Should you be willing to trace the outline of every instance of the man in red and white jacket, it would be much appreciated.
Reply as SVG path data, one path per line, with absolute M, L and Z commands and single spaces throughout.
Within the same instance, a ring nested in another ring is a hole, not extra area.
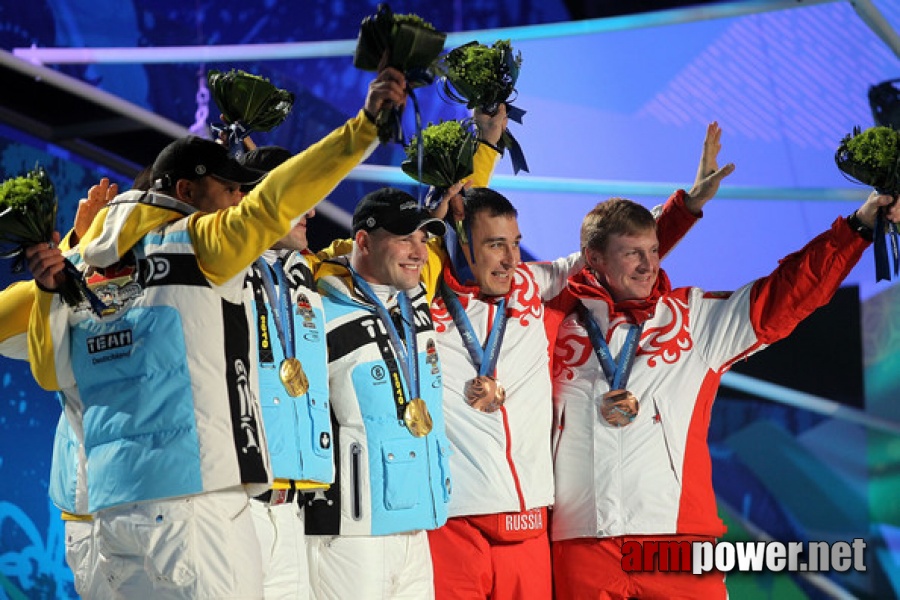
M 830 299 L 870 243 L 878 207 L 890 205 L 894 198 L 873 193 L 852 216 L 837 219 L 831 228 L 782 261 L 773 273 L 730 293 L 707 293 L 695 287 L 672 289 L 659 261 L 656 222 L 646 209 L 630 200 L 614 199 L 598 204 L 582 222 L 581 242 L 587 266 L 570 279 L 565 293 L 577 298 L 577 307 L 561 324 L 554 351 L 554 458 L 556 492 L 551 535 L 556 599 L 641 597 L 726 598 L 723 575 L 714 572 L 702 577 L 681 573 L 625 573 L 622 568 L 624 542 L 712 540 L 725 532 L 716 510 L 707 437 L 711 408 L 722 375 L 734 363 L 789 335 L 798 323 Z M 895 202 L 886 217 L 895 222 L 900 215 Z
M 581 269 L 580 252 L 549 263 L 520 263 L 517 211 L 504 196 L 487 188 L 473 188 L 466 191 L 465 216 L 461 228 L 468 239 L 461 246 L 474 281 L 460 281 L 450 264 L 444 268 L 442 285 L 432 304 L 432 316 L 441 353 L 446 427 L 451 444 L 450 469 L 454 478 L 447 525 L 429 532 L 437 598 L 548 599 L 552 594 L 547 507 L 553 504 L 554 492 L 550 434 L 552 423 L 551 384 L 544 302 L 558 295 L 570 274 Z M 733 165 L 716 166 L 720 132 L 714 123 L 708 130 L 697 178 L 690 194 L 680 190 L 664 205 L 660 224 L 669 248 L 690 228 Z
M 459 283 L 448 264 L 444 271 L 441 291 L 432 304 L 432 314 L 441 353 L 446 426 L 453 450 L 449 461 L 454 480 L 447 525 L 428 533 L 435 572 L 436 597 L 549 598 L 551 592 L 546 507 L 554 502 L 549 432 L 552 424 L 551 393 L 543 301 L 558 294 L 568 275 L 580 266 L 578 254 L 549 263 L 520 264 L 518 227 L 515 210 L 505 197 L 487 188 L 471 188 L 466 194 L 466 219 L 472 221 L 471 232 L 475 262 L 472 268 L 476 283 Z M 463 392 L 480 374 L 461 336 L 460 325 L 447 308 L 453 302 L 457 303 L 479 349 L 489 346 L 482 359 L 488 369 L 491 340 L 496 340 L 496 363 L 486 374 L 505 389 L 505 402 L 490 404 L 495 398 L 493 391 L 479 409 Z

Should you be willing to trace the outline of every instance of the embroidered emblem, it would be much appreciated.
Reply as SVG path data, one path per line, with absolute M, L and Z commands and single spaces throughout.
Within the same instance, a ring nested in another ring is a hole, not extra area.
M 685 301 L 667 295 L 661 301 L 657 309 L 657 316 L 663 324 L 658 327 L 646 328 L 641 338 L 641 344 L 638 350 L 638 356 L 647 356 L 647 364 L 650 368 L 657 366 L 659 359 L 667 364 L 674 364 L 679 360 L 682 354 L 694 346 L 688 330 L 688 307 Z
M 452 318 L 442 297 L 436 296 L 431 305 L 431 312 L 434 328 L 437 333 L 446 333 L 449 323 L 452 323 Z M 458 297 L 464 310 L 468 307 L 469 296 L 464 294 Z
M 567 320 L 561 326 L 554 350 L 553 365 L 553 378 L 556 379 L 561 377 L 570 380 L 575 379 L 576 369 L 586 363 L 592 351 L 591 345 L 585 329 L 573 320 Z
M 509 299 L 509 318 L 518 319 L 521 326 L 525 327 L 529 325 L 532 318 L 536 320 L 542 319 L 544 312 L 544 307 L 542 303 L 538 286 L 528 267 L 522 266 L 514 270 L 514 278 Z

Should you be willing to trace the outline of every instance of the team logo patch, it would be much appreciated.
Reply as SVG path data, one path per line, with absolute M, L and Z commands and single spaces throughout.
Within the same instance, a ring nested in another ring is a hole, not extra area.
M 119 312 L 126 308 L 129 302 L 143 294 L 143 289 L 139 282 L 137 264 L 133 253 L 128 252 L 119 262 L 104 268 L 89 267 L 84 275 L 86 284 L 106 306 L 103 312 L 103 316 L 111 315 Z
M 132 329 L 113 332 L 89 338 L 86 341 L 88 353 L 93 354 L 110 350 L 131 346 L 133 342 Z
M 431 366 L 431 375 L 437 375 L 440 371 L 438 363 L 439 361 L 434 339 L 429 338 L 426 345 L 426 363 Z
M 304 293 L 299 293 L 296 302 L 296 314 L 303 318 L 303 326 L 309 328 L 315 329 L 316 325 L 314 321 L 314 313 L 308 297 Z

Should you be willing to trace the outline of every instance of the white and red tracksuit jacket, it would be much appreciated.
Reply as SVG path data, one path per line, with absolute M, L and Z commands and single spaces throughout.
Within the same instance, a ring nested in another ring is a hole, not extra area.
M 559 293 L 569 275 L 579 262 L 579 254 L 574 254 L 552 262 L 523 264 L 517 267 L 507 301 L 508 318 L 495 375 L 506 391 L 506 402 L 502 408 L 492 413 L 482 412 L 469 406 L 462 394 L 465 383 L 478 375 L 458 330 L 441 296 L 436 295 L 431 307 L 442 363 L 446 427 L 453 451 L 450 457 L 450 468 L 454 481 L 449 508 L 450 517 L 516 512 L 547 506 L 553 503 L 553 482 L 549 432 L 552 424 L 551 387 L 543 302 Z M 480 344 L 486 340 L 495 316 L 498 298 L 483 298 L 478 287 L 460 285 L 447 266 L 443 272 L 444 282 L 457 294 Z
M 449 508 L 449 518 L 524 511 L 551 505 L 554 497 L 553 474 L 549 432 L 552 422 L 550 371 L 548 367 L 548 336 L 551 346 L 560 321 L 571 302 L 553 303 L 545 321 L 545 302 L 558 296 L 579 255 L 575 254 L 555 261 L 522 264 L 517 268 L 507 300 L 509 315 L 495 376 L 507 391 L 503 409 L 493 413 L 484 413 L 470 407 L 462 395 L 465 383 L 478 374 L 443 300 L 438 294 L 432 304 L 432 315 L 441 353 L 444 388 L 444 410 L 447 432 L 453 451 L 450 457 L 450 467 L 454 482 Z M 478 287 L 461 285 L 446 267 L 443 272 L 444 281 L 458 296 L 481 344 L 486 340 L 495 315 L 497 299 L 481 297 Z M 667 252 L 698 219 L 685 208 L 685 191 L 677 190 L 660 209 L 659 230 L 661 253 Z
M 651 534 L 660 535 L 678 534 L 721 535 L 725 529 L 717 514 L 707 437 L 711 410 L 721 375 L 735 362 L 790 334 L 798 323 L 829 300 L 869 244 L 840 219 L 801 250 L 784 258 L 772 274 L 731 293 L 708 293 L 692 287 L 672 289 L 662 270 L 655 293 L 647 300 L 614 304 L 606 291 L 584 270 L 570 279 L 566 294 L 571 293 L 590 311 L 606 337 L 613 357 L 618 357 L 630 323 L 645 323 L 631 375 L 626 386 L 640 400 L 640 410 L 634 422 L 623 428 L 612 428 L 599 415 L 597 401 L 610 388 L 576 311 L 564 319 L 554 348 L 554 437 L 553 442 L 556 494 L 550 539 L 558 541 L 572 538 Z

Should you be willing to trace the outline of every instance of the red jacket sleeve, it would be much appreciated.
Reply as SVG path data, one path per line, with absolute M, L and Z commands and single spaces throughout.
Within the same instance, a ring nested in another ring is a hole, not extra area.
M 684 203 L 684 198 L 687 193 L 683 190 L 677 190 L 664 204 L 657 220 L 657 234 L 659 242 L 659 258 L 665 257 L 687 233 L 696 222 L 699 217 L 690 213 Z
M 750 294 L 750 318 L 759 340 L 768 345 L 789 335 L 798 324 L 815 310 L 828 303 L 871 242 L 865 240 L 850 228 L 844 218 L 839 218 L 833 223 L 831 228 L 810 241 L 804 248 L 783 258 L 772 274 L 755 282 Z

